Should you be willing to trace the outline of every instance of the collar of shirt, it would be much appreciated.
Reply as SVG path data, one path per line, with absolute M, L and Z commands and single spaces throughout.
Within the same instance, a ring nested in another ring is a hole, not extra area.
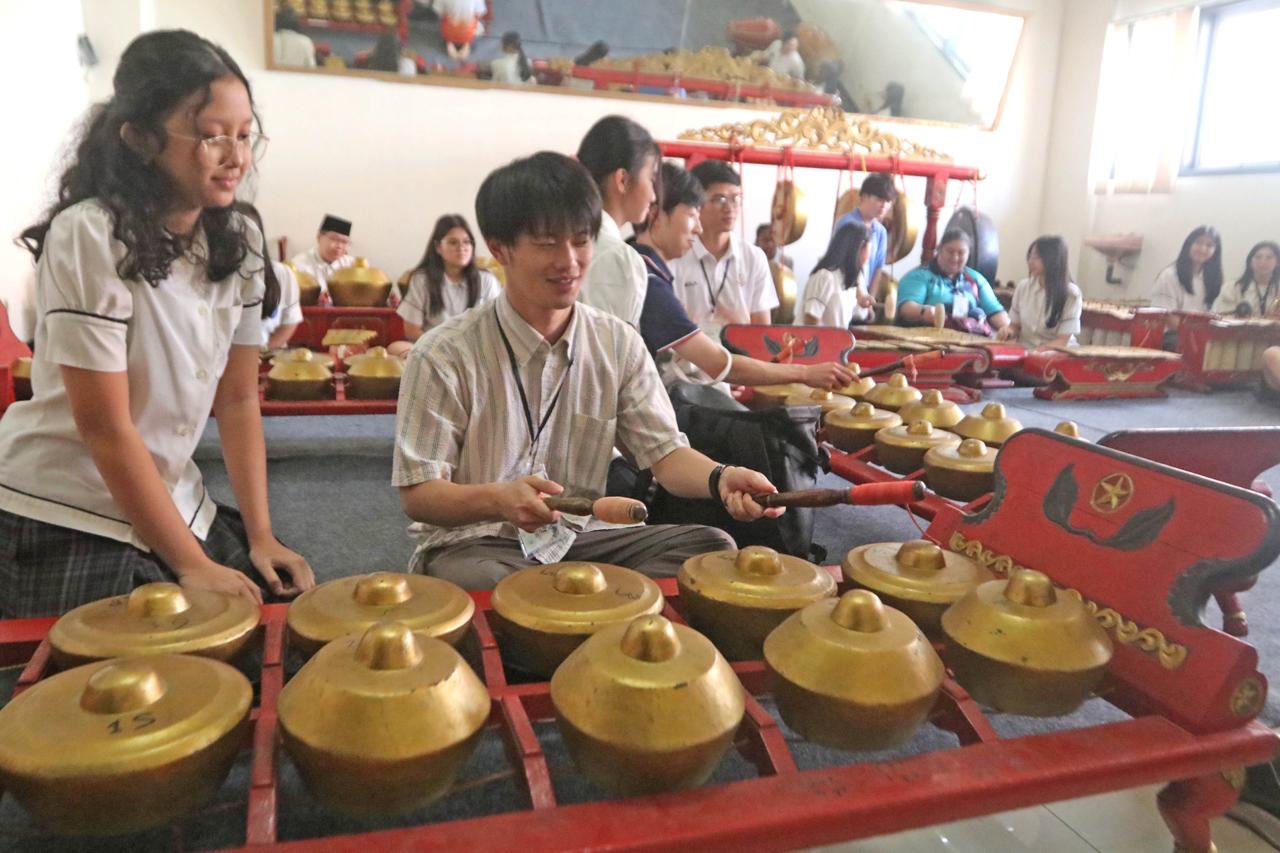
M 725 254 L 717 260 L 700 238 L 695 240 L 692 251 L 700 263 L 709 257 L 713 262 L 713 267 L 734 257 L 737 253 L 737 241 L 734 233 L 730 231 L 729 238 L 729 246 Z
M 607 213 L 603 213 L 601 217 L 601 222 L 599 231 L 597 235 L 597 240 L 608 241 L 619 243 L 623 243 L 622 233 L 620 228 L 613 218 Z
M 578 329 L 580 313 L 575 302 L 569 324 L 560 339 L 553 345 L 523 319 L 509 302 L 505 290 L 501 297 L 495 300 L 498 319 L 515 355 L 519 367 L 525 367 L 540 348 L 545 348 L 548 352 L 560 347 L 570 359 L 575 350 L 574 343 Z
M 649 267 L 650 272 L 654 272 L 670 284 L 673 280 L 673 276 L 668 265 L 660 253 L 654 247 L 632 240 L 629 244 L 643 257 L 650 263 Z

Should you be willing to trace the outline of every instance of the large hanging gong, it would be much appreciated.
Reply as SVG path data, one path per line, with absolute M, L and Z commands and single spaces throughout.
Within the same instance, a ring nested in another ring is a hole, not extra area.
M 914 250 L 918 236 L 918 227 L 911 217 L 910 202 L 905 193 L 899 192 L 882 221 L 888 232 L 885 263 L 890 264 L 896 263 L 904 258 Z M 857 208 L 860 202 L 860 190 L 855 188 L 847 191 L 839 197 L 834 213 L 833 222 Z
M 980 273 L 994 286 L 998 269 L 999 255 L 999 244 L 996 226 L 990 217 L 967 206 L 957 209 L 945 226 L 944 232 L 956 228 L 964 232 L 970 238 L 971 250 L 967 265 Z
M 777 184 L 771 206 L 771 225 L 775 239 L 781 245 L 788 245 L 797 241 L 802 237 L 807 223 L 807 211 L 804 205 L 804 192 L 791 180 L 780 180 Z

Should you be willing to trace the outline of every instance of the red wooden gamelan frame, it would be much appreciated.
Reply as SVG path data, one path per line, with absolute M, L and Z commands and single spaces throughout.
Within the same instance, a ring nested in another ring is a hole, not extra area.
M 9 325 L 7 308 L 0 302 L 0 416 L 14 400 L 13 364 L 20 357 L 29 357 L 33 354 L 28 346 L 17 337 Z
M 921 262 L 928 262 L 933 256 L 936 245 L 939 215 L 946 203 L 947 185 L 950 180 L 978 180 L 981 176 L 978 169 L 946 162 L 908 159 L 891 156 L 809 150 L 790 147 L 757 147 L 737 142 L 721 143 L 683 141 L 659 141 L 663 156 L 684 159 L 689 168 L 706 159 L 717 159 L 743 164 L 747 163 L 867 172 L 887 172 L 893 174 L 926 178 L 925 201 L 927 213 L 926 224 L 922 238 Z
M 1177 335 L 1177 349 L 1183 355 L 1182 368 L 1175 381 L 1184 388 L 1202 392 L 1225 386 L 1237 386 L 1257 381 L 1260 373 L 1255 369 L 1209 367 L 1205 362 L 1210 343 L 1233 341 L 1239 343 L 1246 342 L 1257 349 L 1280 345 L 1280 324 L 1261 326 L 1242 326 L 1218 321 L 1229 320 L 1207 312 L 1180 311 L 1176 313 L 1180 318 Z
M 778 723 L 753 697 L 768 690 L 769 675 L 759 661 L 734 665 L 750 695 L 737 747 L 761 774 L 759 778 L 675 793 L 568 806 L 557 806 L 548 762 L 531 723 L 552 717 L 547 683 L 509 685 L 488 620 L 489 596 L 478 592 L 475 633 L 492 705 L 490 724 L 506 739 L 515 776 L 528 798 L 525 810 L 361 835 L 309 839 L 284 846 L 308 850 L 365 851 L 374 846 L 422 850 L 503 849 L 517 839 L 522 850 L 779 850 L 868 836 L 1173 779 L 1157 801 L 1182 850 L 1208 850 L 1210 818 L 1224 812 L 1238 796 L 1239 768 L 1270 759 L 1277 749 L 1277 736 L 1253 719 L 1267 690 L 1252 646 L 1201 625 L 1194 614 L 1207 584 L 1255 575 L 1280 553 L 1280 508 L 1258 495 L 1123 454 L 1032 429 L 1013 436 L 999 460 L 997 493 L 989 508 L 972 516 L 944 507 L 926 534 L 944 547 L 963 551 L 1000 574 L 1029 563 L 1099 607 L 1099 621 L 1117 636 L 1105 696 L 1131 720 L 1003 740 L 965 690 L 947 680 L 933 723 L 958 735 L 959 746 L 902 759 L 799 771 Z M 249 850 L 274 843 L 277 814 L 276 702 L 283 682 L 284 606 L 263 607 L 261 698 L 255 710 L 246 840 Z M 1140 548 L 1117 551 L 1104 540 L 1124 531 L 1129 511 L 1106 516 L 1075 500 L 1067 526 L 1047 520 L 1043 507 L 1059 489 L 1059 465 L 1087 484 L 1102 474 L 1131 477 L 1137 509 L 1170 498 L 1178 505 L 1157 538 Z M 45 635 L 53 619 L 0 622 L 0 665 L 28 660 L 19 691 L 39 680 L 49 662 Z M 664 579 L 668 617 L 679 619 L 677 588 Z M 1166 645 L 1183 656 L 1167 664 Z M 1088 530 L 1098 544 L 1070 526 Z

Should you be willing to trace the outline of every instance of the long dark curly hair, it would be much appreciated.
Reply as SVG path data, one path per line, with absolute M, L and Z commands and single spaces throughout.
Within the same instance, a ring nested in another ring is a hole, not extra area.
M 150 32 L 137 37 L 124 51 L 113 78 L 113 97 L 90 110 L 71 162 L 61 176 L 56 202 L 40 221 L 21 232 L 20 241 L 39 261 L 51 222 L 62 211 L 84 200 L 95 199 L 111 213 L 114 237 L 126 250 L 115 271 L 124 281 L 141 279 L 156 287 L 169 275 L 173 263 L 186 248 L 186 241 L 165 231 L 162 219 L 173 203 L 174 191 L 170 179 L 146 157 L 131 148 L 121 137 L 126 123 L 160 153 L 168 142 L 163 124 L 182 100 L 201 91 L 205 99 L 196 106 L 197 111 L 210 101 L 212 82 L 232 74 L 246 87 L 252 104 L 252 89 L 240 67 L 224 49 L 187 30 L 168 30 Z M 258 247 L 250 244 L 244 218 L 228 207 L 203 209 L 198 221 L 207 241 L 206 271 L 211 281 L 222 281 L 240 269 L 250 255 L 268 266 Z

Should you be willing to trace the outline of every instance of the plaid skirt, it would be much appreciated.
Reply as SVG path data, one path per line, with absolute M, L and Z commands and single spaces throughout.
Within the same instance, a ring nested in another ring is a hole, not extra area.
M 79 605 L 128 592 L 142 584 L 161 581 L 176 582 L 178 577 L 153 553 L 148 553 L 122 542 L 0 511 L 0 619 L 58 616 Z M 250 563 L 247 535 L 239 511 L 220 504 L 202 548 L 211 560 L 243 572 L 259 583 L 260 579 Z

